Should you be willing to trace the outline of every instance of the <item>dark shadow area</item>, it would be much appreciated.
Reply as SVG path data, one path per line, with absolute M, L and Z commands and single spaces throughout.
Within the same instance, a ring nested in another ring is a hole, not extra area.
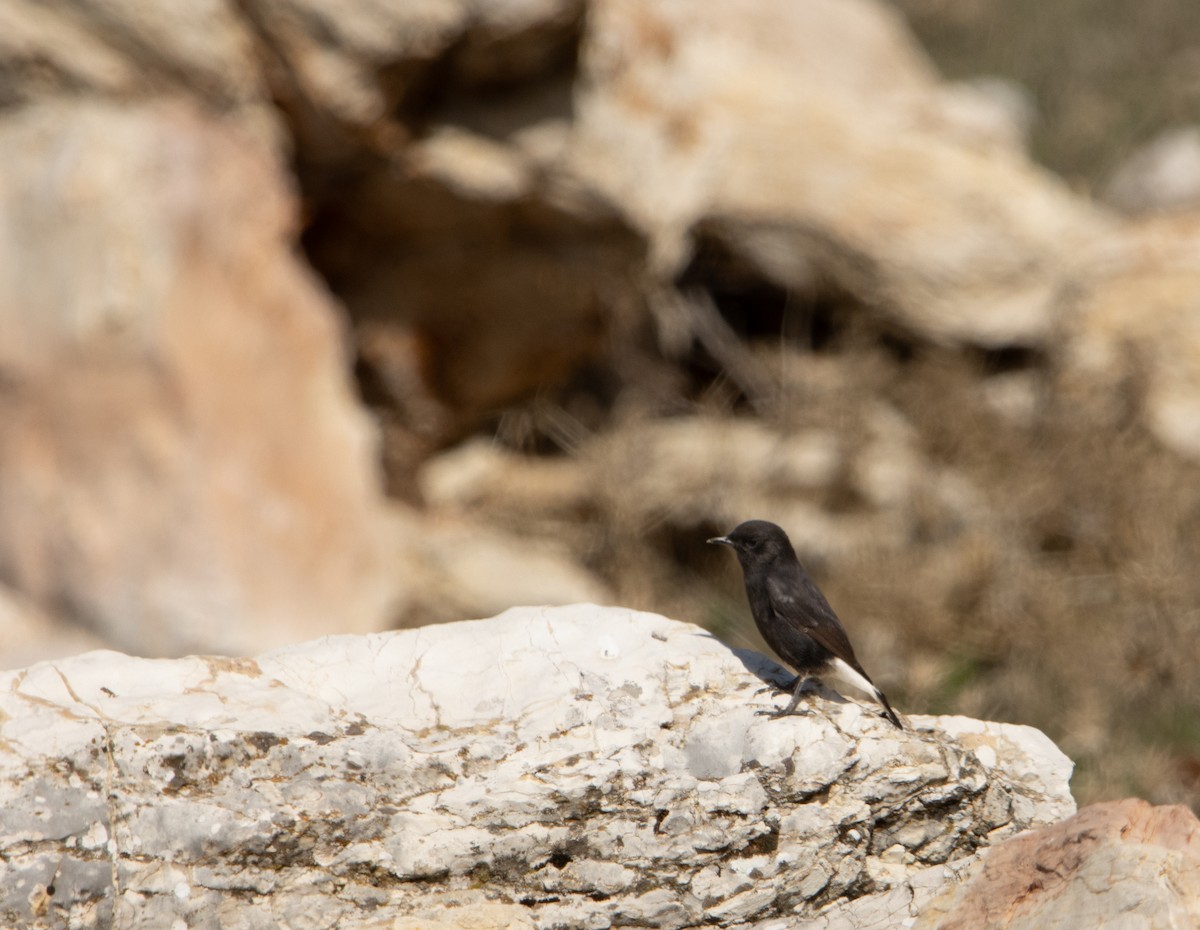
M 701 633 L 696 635 L 712 639 L 724 646 L 740 661 L 747 671 L 762 681 L 765 686 L 776 690 L 777 695 L 789 695 L 788 688 L 795 679 L 795 674 L 785 666 L 762 653 L 754 650 L 729 646 L 717 637 L 707 633 Z M 848 699 L 829 686 L 823 679 L 815 676 L 810 680 L 805 692 L 808 699 L 817 698 L 834 703 L 841 704 L 851 703 Z M 803 700 L 800 706 L 804 706 Z
M 1046 352 L 1033 347 L 1017 346 L 1004 346 L 995 348 L 975 347 L 967 350 L 968 357 L 981 373 L 986 376 L 1007 374 L 1026 371 L 1043 371 L 1048 367 L 1049 361 Z
M 761 341 L 780 342 L 817 352 L 834 351 L 845 332 L 853 306 L 848 296 L 825 284 L 802 291 L 785 288 L 771 281 L 759 270 L 739 256 L 719 237 L 705 234 L 702 229 L 698 234 L 692 259 L 675 282 L 680 291 L 700 290 L 707 294 L 732 332 L 747 342 Z

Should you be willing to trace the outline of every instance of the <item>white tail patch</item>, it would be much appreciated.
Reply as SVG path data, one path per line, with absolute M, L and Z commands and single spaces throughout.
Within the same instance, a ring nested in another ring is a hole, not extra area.
M 877 700 L 881 700 L 881 693 L 874 685 L 842 659 L 835 657 L 829 664 L 829 673 L 842 679 L 856 688 L 873 697 Z

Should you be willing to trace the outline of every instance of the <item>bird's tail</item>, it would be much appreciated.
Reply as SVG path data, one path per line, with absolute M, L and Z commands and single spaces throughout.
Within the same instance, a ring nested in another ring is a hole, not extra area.
M 897 729 L 904 729 L 903 725 L 884 694 L 874 683 L 856 661 L 852 664 L 840 658 L 835 657 L 831 662 L 830 671 L 838 675 L 874 697 L 882 707 L 886 717 Z
M 883 708 L 885 716 L 893 725 L 899 729 L 904 729 L 902 722 L 891 706 L 886 697 L 877 687 L 873 689 L 874 696 Z

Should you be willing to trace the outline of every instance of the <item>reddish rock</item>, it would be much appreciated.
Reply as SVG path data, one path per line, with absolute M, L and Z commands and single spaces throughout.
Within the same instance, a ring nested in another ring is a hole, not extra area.
M 937 927 L 941 930 L 1006 930 L 1061 927 L 1084 928 L 1124 927 L 1161 928 L 1195 926 L 1200 922 L 1200 821 L 1184 806 L 1153 806 L 1137 798 L 1092 805 L 1058 824 L 1020 835 L 990 850 L 962 885 L 955 885 L 923 909 L 917 927 Z

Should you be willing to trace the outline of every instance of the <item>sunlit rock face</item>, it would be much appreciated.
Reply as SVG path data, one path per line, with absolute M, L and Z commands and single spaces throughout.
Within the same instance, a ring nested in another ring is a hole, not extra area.
M 153 661 L 102 651 L 6 674 L 0 703 L 5 826 L 0 841 L 0 916 L 8 926 L 67 919 L 71 927 L 190 927 L 391 926 L 387 921 L 463 907 L 458 925 L 681 927 L 800 917 L 912 885 L 934 888 L 970 866 L 982 848 L 1075 811 L 1067 785 L 1072 765 L 1042 734 L 1027 727 L 913 715 L 899 732 L 868 706 L 827 691 L 812 697 L 808 714 L 776 720 L 755 714 L 778 700 L 760 688 L 787 673 L 764 656 L 727 647 L 697 626 L 625 609 L 579 606 L 514 609 L 496 618 L 383 634 L 334 636 L 249 659 L 205 657 Z

